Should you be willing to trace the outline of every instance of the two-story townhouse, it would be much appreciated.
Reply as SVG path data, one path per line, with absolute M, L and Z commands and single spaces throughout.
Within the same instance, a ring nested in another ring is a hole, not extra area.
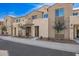
M 43 6 L 43 7 L 36 11 L 38 12 L 37 14 L 35 10 L 35 12 L 33 12 L 31 18 L 32 16 L 33 24 L 34 24 L 33 27 L 33 36 L 36 37 L 40 37 L 47 38 L 48 36 L 48 6 Z M 39 12 L 41 14 L 38 14 Z M 35 13 L 35 14 L 34 15 L 34 13 Z M 34 17 L 35 17 L 35 18 L 34 19 Z
M 54 4 L 54 5 L 49 7 L 48 11 L 49 15 L 48 26 L 49 30 L 48 28 L 48 34 L 49 38 L 62 39 L 70 39 L 70 32 L 69 28 L 70 30 L 69 25 L 70 16 L 72 16 L 72 4 L 66 3 L 58 3 Z M 61 23 L 62 24 L 59 23 L 60 21 Z M 64 29 L 64 27 L 65 27 L 65 28 Z M 61 31 L 60 32 L 60 30 L 61 30 Z
M 0 20 L 0 35 L 4 34 L 3 33 L 2 31 L 4 31 L 2 29 L 4 25 L 2 20 L 1 22 Z
M 35 10 L 24 16 L 13 18 L 15 17 L 9 17 L 11 16 L 5 17 L 5 19 L 4 23 L 7 29 L 7 35 L 19 36 L 26 37 L 41 37 L 53 39 L 53 38 L 56 39 L 68 40 L 72 40 L 78 38 L 79 38 L 79 9 L 73 9 L 73 4 L 71 3 L 57 3 L 51 6 L 44 6 L 37 10 Z
M 19 36 L 32 37 L 43 37 L 47 38 L 48 36 L 48 15 L 47 10 L 48 12 L 48 6 L 45 6 L 37 10 L 35 10 L 28 14 L 28 15 L 17 18 L 16 17 L 16 21 L 19 21 L 14 23 L 13 24 L 13 28 L 14 26 L 13 33 L 14 36 Z
M 26 20 L 28 20 L 26 16 L 21 16 L 23 17 L 16 17 L 16 20 L 13 24 L 13 36 L 25 36 L 25 25 L 24 27 L 22 26 L 26 24 L 26 23 L 30 23 Z M 26 22 L 26 21 L 27 21 L 28 22 Z
M 73 39 L 79 38 L 79 10 L 78 9 L 74 9 L 73 11 L 73 4 L 69 3 L 58 3 L 54 4 L 54 5 L 49 7 L 48 10 L 49 19 L 48 20 L 48 36 L 50 39 L 54 39 L 52 38 L 57 39 L 70 40 L 75 40 Z
M 75 39 L 79 38 L 79 9 L 75 8 L 73 8 L 73 13 L 71 17 L 70 15 L 70 23 L 69 23 L 71 27 L 70 32 L 70 37 L 71 39 Z
M 15 18 L 11 16 L 8 16 L 4 18 L 4 25 L 6 28 L 6 35 L 12 35 L 13 33 L 13 23 L 15 22 Z

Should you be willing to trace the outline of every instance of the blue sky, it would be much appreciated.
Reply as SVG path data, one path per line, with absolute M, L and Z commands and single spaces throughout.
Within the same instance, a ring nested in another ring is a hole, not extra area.
M 0 3 L 0 20 L 3 20 L 4 17 L 8 15 L 11 16 L 23 16 L 27 14 L 32 11 L 32 10 L 37 9 L 46 4 L 36 3 Z M 79 4 L 77 3 L 73 5 L 75 6 L 73 7 L 79 7 Z M 47 5 L 48 5 L 48 4 L 47 3 Z
M 79 7 L 79 3 L 75 3 L 74 5 L 75 9 L 77 7 Z
M 8 15 L 11 16 L 23 16 L 35 9 L 40 8 L 43 4 L 38 3 L 40 4 L 36 3 L 0 3 L 0 20 L 3 20 L 4 17 Z

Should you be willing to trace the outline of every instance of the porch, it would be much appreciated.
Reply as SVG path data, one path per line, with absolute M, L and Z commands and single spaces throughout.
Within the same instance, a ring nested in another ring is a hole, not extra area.
M 18 32 L 18 36 L 21 37 L 25 37 L 29 38 L 34 37 L 39 37 L 39 26 L 34 26 L 34 24 L 26 24 L 19 26 Z M 15 30 L 15 32 L 16 32 L 16 31 Z

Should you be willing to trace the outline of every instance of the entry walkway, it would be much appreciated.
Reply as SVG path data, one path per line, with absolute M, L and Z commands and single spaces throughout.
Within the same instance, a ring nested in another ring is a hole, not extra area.
M 41 47 L 52 49 L 61 50 L 70 52 L 79 53 L 79 45 L 75 44 L 69 44 L 65 43 L 51 42 L 38 40 L 35 40 L 35 38 L 28 39 L 24 38 L 20 38 L 8 36 L 0 36 L 0 39 L 6 40 L 19 43 L 30 45 Z

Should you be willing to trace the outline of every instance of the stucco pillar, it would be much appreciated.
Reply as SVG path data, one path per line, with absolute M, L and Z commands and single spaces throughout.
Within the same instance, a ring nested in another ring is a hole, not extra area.
M 70 29 L 70 40 L 73 40 L 74 39 L 73 34 L 74 34 L 73 29 Z
M 22 35 L 23 37 L 26 36 L 26 29 L 22 29 Z
M 31 34 L 32 32 L 31 36 L 34 37 L 35 37 L 35 30 L 34 26 L 31 26 Z
M 75 36 L 76 31 L 75 30 L 75 26 L 73 25 L 71 26 L 70 27 L 70 40 L 74 40 L 74 39 L 76 35 Z

